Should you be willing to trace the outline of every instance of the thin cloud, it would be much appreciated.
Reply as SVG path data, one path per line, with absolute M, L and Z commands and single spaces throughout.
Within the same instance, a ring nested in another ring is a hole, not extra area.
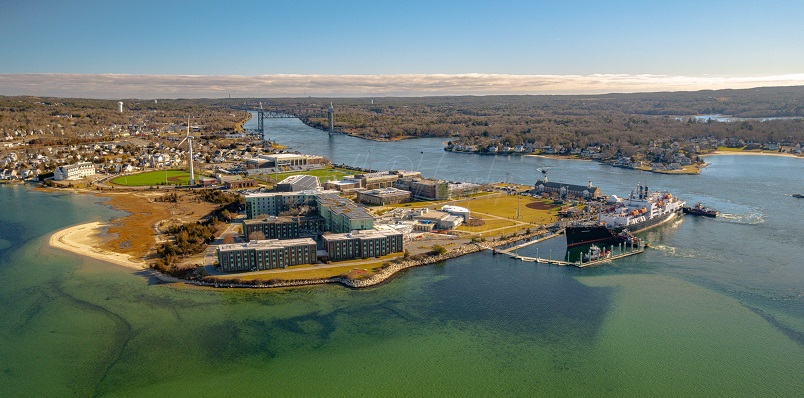
M 487 95 L 506 94 L 595 94 L 621 92 L 685 91 L 690 90 L 804 85 L 804 74 L 749 77 L 699 77 L 687 76 L 608 74 L 578 75 L 522 75 L 469 73 L 464 74 L 331 75 L 310 75 L 286 74 L 251 76 L 87 74 L 0 74 L 0 95 L 22 95 L 100 98 L 201 98 L 240 97 L 301 97 L 305 96 L 326 97 L 394 96 Z

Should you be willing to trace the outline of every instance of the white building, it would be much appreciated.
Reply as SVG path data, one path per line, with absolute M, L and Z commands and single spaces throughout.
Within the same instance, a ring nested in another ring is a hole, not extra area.
M 54 179 L 58 181 L 65 180 L 75 180 L 96 174 L 95 166 L 89 162 L 81 162 L 76 164 L 61 166 L 57 167 L 54 171 Z

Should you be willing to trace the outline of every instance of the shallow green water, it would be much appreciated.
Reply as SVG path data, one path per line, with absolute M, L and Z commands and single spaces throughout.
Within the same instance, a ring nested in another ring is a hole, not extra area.
M 801 264 L 790 255 L 800 253 L 799 224 L 778 211 L 757 205 L 751 193 L 730 194 L 728 170 L 736 165 L 715 162 L 699 186 L 687 185 L 688 195 L 712 196 L 745 220 L 756 210 L 761 223 L 688 219 L 645 234 L 658 247 L 642 255 L 600 268 L 582 270 L 524 263 L 483 253 L 409 271 L 374 289 L 356 290 L 327 286 L 264 292 L 197 289 L 158 284 L 128 269 L 77 257 L 45 246 L 49 232 L 77 223 L 108 219 L 116 214 L 91 196 L 42 194 L 22 187 L 0 187 L 0 243 L 0 288 L 0 396 L 16 396 L 640 396 L 799 396 L 804 387 L 804 311 L 802 307 Z M 561 242 L 547 241 L 539 250 L 560 252 Z M 801 214 L 797 202 L 789 202 L 785 214 Z M 714 194 L 707 178 L 724 183 Z M 789 167 L 785 160 L 770 161 L 772 167 Z

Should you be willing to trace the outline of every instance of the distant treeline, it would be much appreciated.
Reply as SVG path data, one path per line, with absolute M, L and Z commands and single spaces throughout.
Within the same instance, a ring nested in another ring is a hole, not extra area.
M 681 139 L 706 136 L 725 138 L 733 137 L 760 142 L 789 140 L 804 141 L 804 120 L 749 121 L 736 123 L 692 123 L 684 116 L 718 114 L 747 118 L 804 117 L 804 86 L 729 90 L 712 90 L 689 92 L 590 95 L 447 96 L 443 97 L 321 98 L 239 99 L 209 100 L 212 106 L 256 106 L 259 101 L 267 109 L 293 113 L 311 126 L 323 129 L 329 128 L 326 111 L 331 101 L 335 106 L 335 127 L 337 131 L 373 139 L 396 139 L 410 137 L 453 137 L 457 140 L 469 143 L 497 142 L 503 145 L 531 144 L 550 145 L 574 143 L 581 146 L 593 144 L 617 144 L 642 145 L 657 139 Z

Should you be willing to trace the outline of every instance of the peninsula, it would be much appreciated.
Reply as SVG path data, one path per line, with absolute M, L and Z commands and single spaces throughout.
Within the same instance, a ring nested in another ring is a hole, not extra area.
M 156 269 L 167 279 L 214 286 L 277 286 L 335 282 L 354 287 L 376 285 L 402 269 L 542 235 L 559 221 L 582 215 L 586 197 L 569 198 L 562 192 L 535 192 L 532 186 L 503 183 L 472 183 L 428 178 L 413 170 L 372 170 L 343 164 L 335 165 L 321 155 L 292 152 L 252 131 L 245 131 L 242 124 L 255 114 L 253 100 L 191 100 L 129 101 L 124 109 L 111 101 L 20 97 L 2 98 L 0 128 L 6 143 L 0 152 L 4 180 L 38 181 L 48 189 L 80 191 L 108 197 L 108 204 L 130 214 L 105 224 L 79 225 L 52 235 L 53 246 L 128 267 Z M 702 156 L 715 153 L 769 153 L 800 157 L 803 139 L 798 109 L 769 113 L 781 98 L 799 98 L 803 88 L 760 89 L 760 96 L 750 100 L 739 89 L 713 102 L 705 98 L 714 93 L 678 93 L 552 97 L 509 96 L 476 98 L 454 97 L 401 99 L 387 98 L 369 106 L 357 99 L 334 99 L 332 132 L 382 140 L 434 136 L 448 136 L 447 151 L 499 155 L 531 155 L 600 161 L 616 166 L 671 174 L 694 173 L 703 165 Z M 323 99 L 265 99 L 264 108 L 298 117 L 307 124 L 329 129 L 329 119 L 317 119 Z M 675 114 L 734 113 L 727 121 Z M 673 109 L 659 104 L 673 99 Z

